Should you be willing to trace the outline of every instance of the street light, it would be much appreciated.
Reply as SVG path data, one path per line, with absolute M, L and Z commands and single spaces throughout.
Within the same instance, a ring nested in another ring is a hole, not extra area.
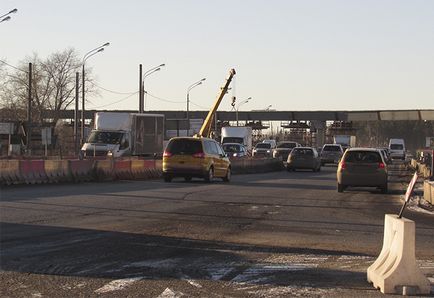
M 6 21 L 10 20 L 12 18 L 9 15 L 17 12 L 18 11 L 16 8 L 12 10 L 5 14 L 1 16 L 0 17 L 0 23 Z
M 156 72 L 161 70 L 161 67 L 164 67 L 165 65 L 164 63 L 150 69 L 143 74 L 142 85 L 142 100 L 140 104 L 139 102 L 139 113 L 143 113 L 145 109 L 145 105 L 146 101 L 145 100 L 145 95 L 147 98 L 147 91 L 145 91 L 145 78 L 150 75 Z
M 190 127 L 189 116 L 189 92 L 194 88 L 202 84 L 202 82 L 206 80 L 206 78 L 202 78 L 202 79 L 194 83 L 187 88 L 187 104 L 186 109 L 187 127 L 187 136 L 189 136 Z
M 83 56 L 82 65 L 82 112 L 81 135 L 81 144 L 84 144 L 85 140 L 84 139 L 85 116 L 85 64 L 86 60 L 94 55 L 103 51 L 105 47 L 109 46 L 111 44 L 108 42 L 88 52 Z
M 248 102 L 249 102 L 250 99 L 252 99 L 252 97 L 248 97 L 248 98 L 238 104 L 236 110 L 236 124 L 238 127 L 239 123 L 238 125 L 239 120 L 238 115 L 238 111 L 240 106 Z

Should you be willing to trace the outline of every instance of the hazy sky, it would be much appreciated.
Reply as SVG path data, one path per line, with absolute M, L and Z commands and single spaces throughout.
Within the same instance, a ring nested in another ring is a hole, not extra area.
M 315 110 L 434 109 L 434 1 L 428 0 L 353 0 L 298 0 L 201 1 L 187 0 L 124 1 L 80 0 L 71 1 L 49 0 L 1 0 L 0 16 L 16 7 L 18 11 L 9 22 L 0 23 L 0 58 L 13 65 L 36 52 L 42 58 L 72 46 L 82 55 L 105 42 L 112 43 L 105 51 L 90 58 L 87 63 L 93 70 L 99 86 L 121 93 L 138 91 L 138 64 L 143 64 L 144 71 L 162 63 L 167 64 L 164 68 L 146 78 L 146 89 L 159 99 L 147 96 L 146 110 L 166 109 L 185 110 L 186 87 L 203 77 L 207 78 L 204 84 L 193 89 L 189 95 L 193 103 L 208 109 L 214 101 L 231 67 L 237 71 L 234 88 L 222 102 L 220 110 L 230 110 L 230 96 L 235 95 L 239 102 L 248 97 L 254 98 L 239 110 L 262 109 L 271 104 L 274 110 Z M 101 91 L 101 96 L 92 98 L 88 108 L 125 109 L 138 109 L 138 94 L 124 100 L 127 95 Z M 203 109 L 192 104 L 191 109 Z

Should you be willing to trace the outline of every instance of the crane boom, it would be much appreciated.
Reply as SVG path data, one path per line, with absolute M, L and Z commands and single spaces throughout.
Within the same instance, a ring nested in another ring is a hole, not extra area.
M 231 81 L 233 77 L 236 73 L 234 69 L 231 69 L 228 77 L 225 84 L 221 89 L 221 91 L 216 100 L 213 106 L 210 110 L 199 132 L 196 136 L 201 137 L 210 137 L 211 131 L 212 121 L 215 114 L 223 98 L 227 91 Z

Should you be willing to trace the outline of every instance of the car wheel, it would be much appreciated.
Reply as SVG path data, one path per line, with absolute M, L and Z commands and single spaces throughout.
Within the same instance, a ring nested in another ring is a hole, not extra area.
M 211 168 L 209 169 L 206 178 L 205 176 L 205 181 L 207 182 L 211 182 L 213 179 L 214 175 L 213 171 L 213 167 L 209 167 Z
M 184 178 L 186 182 L 190 182 L 192 179 L 192 177 L 188 176 L 186 177 L 184 177 Z
M 221 179 L 225 182 L 230 182 L 231 176 L 231 169 L 230 167 L 227 169 L 226 176 Z
M 337 185 L 337 191 L 339 192 L 343 192 L 345 188 L 344 185 L 343 185 L 339 183 Z
M 164 181 L 167 182 L 171 182 L 172 181 L 172 177 L 168 176 L 164 176 Z
M 386 194 L 388 193 L 388 187 L 387 182 L 386 184 L 381 187 L 380 186 L 381 192 L 381 193 Z

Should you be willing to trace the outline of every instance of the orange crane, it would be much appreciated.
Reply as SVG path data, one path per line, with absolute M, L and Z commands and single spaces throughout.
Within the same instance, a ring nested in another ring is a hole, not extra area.
M 195 137 L 210 137 L 211 131 L 212 122 L 216 112 L 225 94 L 227 93 L 228 89 L 233 77 L 236 73 L 234 69 L 231 69 L 228 77 L 225 84 L 221 89 L 221 91 L 216 100 L 213 106 L 210 110 L 198 134 L 195 135 Z

